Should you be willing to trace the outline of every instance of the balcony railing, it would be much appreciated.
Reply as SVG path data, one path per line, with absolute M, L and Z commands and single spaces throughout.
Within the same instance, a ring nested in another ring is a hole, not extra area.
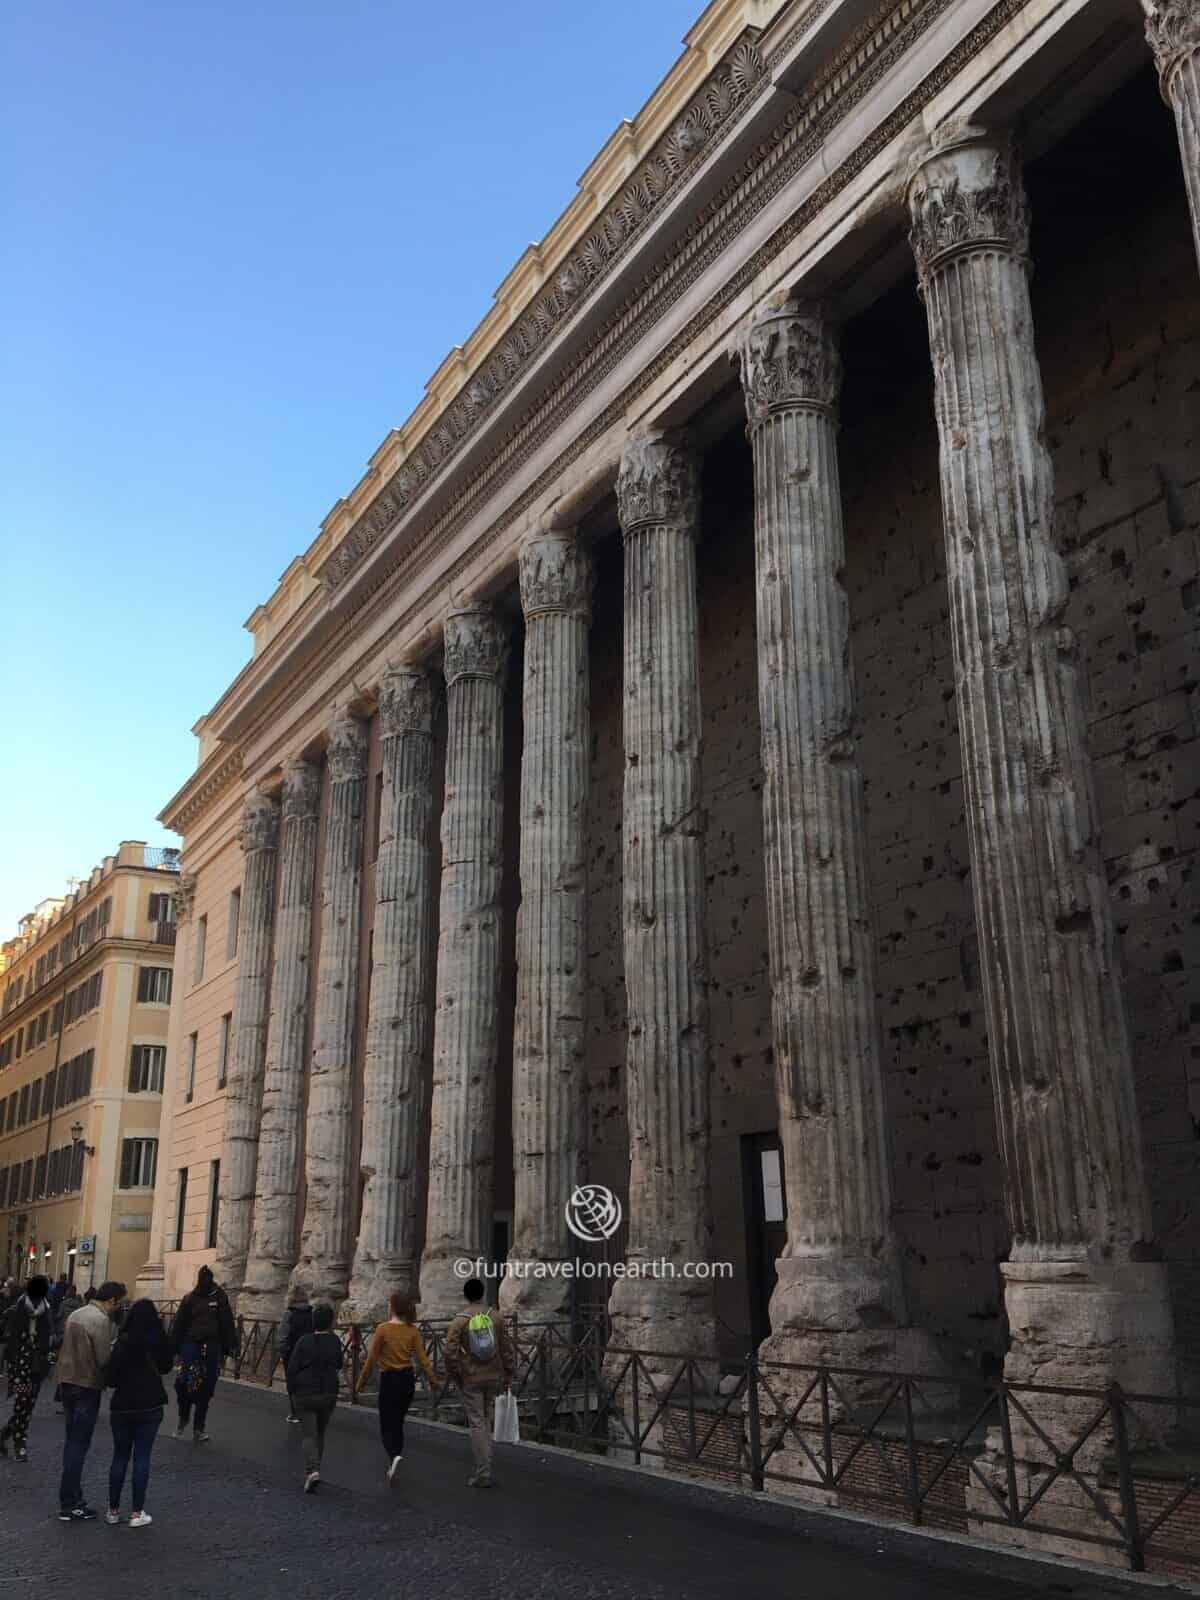
M 143 866 L 166 871 L 179 871 L 181 851 L 179 847 L 146 847 L 143 851 Z
M 154 943 L 161 945 L 175 946 L 177 937 L 177 923 L 165 920 L 155 923 Z

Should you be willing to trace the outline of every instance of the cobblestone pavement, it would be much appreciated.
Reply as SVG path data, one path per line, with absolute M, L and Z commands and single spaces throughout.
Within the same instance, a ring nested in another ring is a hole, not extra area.
M 156 1519 L 149 1529 L 61 1525 L 55 1516 L 62 1424 L 47 1393 L 38 1405 L 27 1466 L 0 1460 L 0 1595 L 135 1600 L 153 1593 L 179 1600 L 276 1600 L 461 1596 L 484 1588 L 512 1599 L 645 1600 L 770 1595 L 773 1600 L 1036 1600 L 1120 1600 L 1135 1595 L 1183 1593 L 928 1540 L 900 1531 L 721 1494 L 644 1473 L 623 1472 L 527 1445 L 498 1451 L 496 1489 L 469 1490 L 466 1434 L 449 1427 L 411 1423 L 402 1481 L 389 1490 L 372 1412 L 340 1407 L 331 1427 L 320 1494 L 303 1496 L 299 1430 L 284 1424 L 283 1398 L 276 1394 L 223 1382 L 213 1405 L 208 1446 L 159 1434 L 147 1507 Z M 102 1511 L 111 1444 L 106 1414 L 101 1416 L 85 1476 L 85 1492 Z

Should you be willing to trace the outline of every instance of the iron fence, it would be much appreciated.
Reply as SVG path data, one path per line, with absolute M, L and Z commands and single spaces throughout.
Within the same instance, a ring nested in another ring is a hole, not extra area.
M 1200 1434 L 1200 1398 L 1128 1393 L 1117 1383 L 1098 1389 L 766 1361 L 753 1352 L 733 1362 L 689 1354 L 632 1349 L 612 1342 L 605 1317 L 572 1326 L 509 1319 L 517 1350 L 513 1383 L 525 1438 L 743 1486 L 758 1493 L 774 1488 L 820 1503 L 860 1508 L 935 1530 L 967 1532 L 1015 1543 L 1061 1540 L 1110 1560 L 1113 1551 L 1132 1568 L 1193 1573 L 1200 1565 L 1200 1451 L 1189 1454 L 1178 1442 Z M 229 1375 L 270 1386 L 283 1383 L 278 1323 L 239 1318 L 240 1350 L 225 1366 Z M 435 1418 L 463 1420 L 462 1395 L 445 1365 L 446 1322 L 421 1322 L 421 1331 L 438 1383 L 432 1389 L 420 1378 L 413 1411 Z M 354 1403 L 374 1324 L 339 1325 L 344 1354 L 341 1397 Z

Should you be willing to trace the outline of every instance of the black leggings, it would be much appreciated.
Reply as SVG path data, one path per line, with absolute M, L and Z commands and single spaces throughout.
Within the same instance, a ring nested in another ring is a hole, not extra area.
M 415 1393 L 415 1373 L 409 1369 L 382 1371 L 380 1378 L 378 1405 L 381 1438 L 385 1452 L 389 1459 L 404 1454 L 404 1422 Z

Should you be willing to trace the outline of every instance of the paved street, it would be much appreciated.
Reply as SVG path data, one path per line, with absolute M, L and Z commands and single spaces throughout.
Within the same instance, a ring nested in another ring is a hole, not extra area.
M 251 1594 L 262 1597 L 458 1596 L 482 1590 L 514 1596 L 646 1600 L 745 1594 L 825 1600 L 921 1600 L 965 1596 L 975 1600 L 1028 1600 L 1041 1596 L 1091 1600 L 1178 1592 L 966 1548 L 610 1469 L 526 1445 L 501 1452 L 497 1487 L 490 1494 L 467 1489 L 467 1440 L 459 1430 L 413 1423 L 401 1483 L 388 1490 L 372 1412 L 340 1409 L 332 1426 L 321 1492 L 310 1498 L 302 1495 L 299 1430 L 285 1426 L 280 1395 L 222 1383 L 209 1421 L 214 1440 L 207 1447 L 159 1434 L 148 1506 L 156 1520 L 146 1531 L 104 1525 L 64 1526 L 54 1518 L 61 1423 L 47 1394 L 35 1420 L 28 1466 L 0 1461 L 0 1593 L 122 1598 L 156 1591 L 183 1600 Z M 91 1502 L 102 1509 L 110 1446 L 107 1418 L 102 1417 L 84 1483 Z

